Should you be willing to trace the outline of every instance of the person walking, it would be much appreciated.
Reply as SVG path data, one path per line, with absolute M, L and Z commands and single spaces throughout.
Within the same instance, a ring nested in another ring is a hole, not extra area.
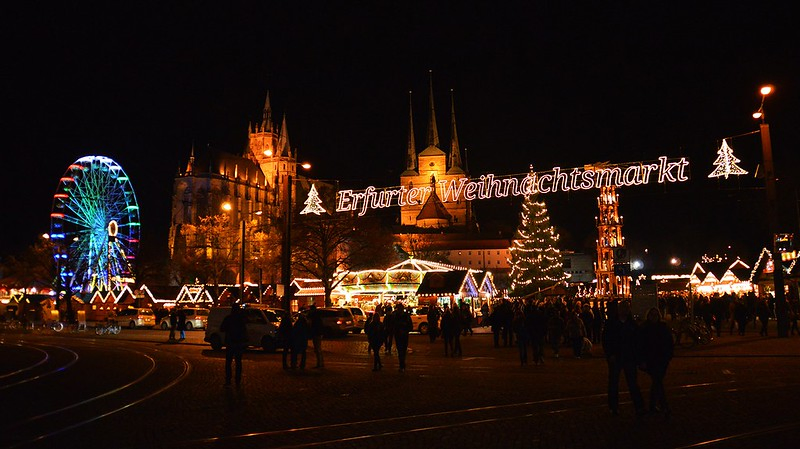
M 235 381 L 237 386 L 241 385 L 242 377 L 242 359 L 243 353 L 248 341 L 245 316 L 238 304 L 234 303 L 231 307 L 231 311 L 229 315 L 224 318 L 220 326 L 220 331 L 225 334 L 226 355 L 225 366 L 225 386 L 230 386 L 233 375 L 232 365 L 235 361 Z
M 453 326 L 452 333 L 452 356 L 462 356 L 461 336 L 464 329 L 464 322 L 462 314 L 459 307 L 454 303 L 451 310 L 453 318 L 452 325 Z
M 299 369 L 304 370 L 306 365 L 308 342 L 311 332 L 311 328 L 306 317 L 300 314 L 297 320 L 292 327 L 291 334 L 291 346 L 290 369 L 296 369 L 298 366 L 298 355 L 299 357 Z
M 186 334 L 186 314 L 183 308 L 179 309 L 177 314 L 178 322 L 177 324 L 179 333 L 179 341 L 184 341 Z
M 608 404 L 610 412 L 614 415 L 618 415 L 620 374 L 624 373 L 629 392 L 638 418 L 644 415 L 644 403 L 637 379 L 637 365 L 640 352 L 640 341 L 638 328 L 633 319 L 629 303 L 621 300 L 616 307 L 616 316 L 610 316 L 605 325 L 602 337 L 602 346 L 605 354 L 608 367 Z
M 442 338 L 444 345 L 444 352 L 446 357 L 454 352 L 454 346 L 453 342 L 454 338 L 454 318 L 450 308 L 445 306 L 441 320 L 441 326 Z
M 760 323 L 759 335 L 764 337 L 768 336 L 768 323 L 770 315 L 770 308 L 766 298 L 762 298 L 757 304 L 756 309 L 756 314 Z
M 547 323 L 548 338 L 553 352 L 554 358 L 558 359 L 560 356 L 560 348 L 562 343 L 565 324 L 563 319 L 559 310 L 555 308 L 551 308 L 549 313 L 550 313 Z
M 390 305 L 387 305 L 384 312 L 384 317 L 383 322 L 385 330 L 385 342 L 384 342 L 386 354 L 391 355 L 394 336 L 394 322 L 395 314 Z
M 535 365 L 544 365 L 544 348 L 548 330 L 548 318 L 544 307 L 538 304 L 533 304 L 530 310 L 532 317 L 528 320 L 526 312 L 526 321 L 529 323 L 528 328 L 532 349 L 532 357 Z
M 310 333 L 313 345 L 313 349 L 315 354 L 316 360 L 315 368 L 324 368 L 324 363 L 322 345 L 322 340 L 324 331 L 323 327 L 322 318 L 318 310 L 313 303 L 310 307 L 307 318 L 308 323 L 310 326 Z
M 177 313 L 174 307 L 169 311 L 169 321 L 170 329 L 168 341 L 173 342 L 176 340 L 175 335 L 176 337 L 177 321 Z
M 466 336 L 468 332 L 471 337 L 474 333 L 473 328 L 473 323 L 474 317 L 470 306 L 466 304 L 462 304 L 460 310 L 460 314 L 462 318 L 463 335 Z
M 526 327 L 525 318 L 522 307 L 515 307 L 512 322 L 512 328 L 515 335 L 519 353 L 520 366 L 524 366 L 528 364 L 528 352 L 527 350 L 529 337 L 529 333 Z
M 289 369 L 289 357 L 292 350 L 292 332 L 293 328 L 292 319 L 288 312 L 280 317 L 281 321 L 277 330 L 277 337 L 279 346 L 282 350 L 282 365 L 283 369 Z
M 642 349 L 642 361 L 641 368 L 649 375 L 651 382 L 649 408 L 650 413 L 662 412 L 668 420 L 671 412 L 668 406 L 664 386 L 664 381 L 669 363 L 673 356 L 674 345 L 671 332 L 666 323 L 662 321 L 660 311 L 655 307 L 648 310 L 645 321 L 641 329 Z
M 434 343 L 439 334 L 439 322 L 441 313 L 436 303 L 432 302 L 430 306 L 427 314 L 428 330 L 428 334 L 430 343 Z
M 373 371 L 378 371 L 382 369 L 382 364 L 380 356 L 381 347 L 385 341 L 385 329 L 378 310 L 375 311 L 365 331 L 367 333 L 368 341 L 368 345 L 371 349 L 373 354 Z
M 404 308 L 403 303 L 399 303 L 395 306 L 395 310 L 393 313 L 393 326 L 394 338 L 398 354 L 399 368 L 399 372 L 404 372 L 406 368 L 406 359 L 409 341 L 409 334 L 413 327 L 413 324 L 410 316 Z
M 586 333 L 584 323 L 580 316 L 579 312 L 576 311 L 571 313 L 566 325 L 566 330 L 569 341 L 572 348 L 574 357 L 577 359 L 581 358 Z

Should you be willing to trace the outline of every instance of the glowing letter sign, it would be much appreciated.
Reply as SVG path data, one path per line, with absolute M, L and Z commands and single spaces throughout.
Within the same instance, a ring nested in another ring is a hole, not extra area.
M 689 161 L 685 158 L 671 160 L 665 156 L 660 156 L 657 161 L 628 163 L 598 167 L 563 169 L 557 166 L 548 171 L 530 173 L 520 179 L 513 177 L 497 177 L 493 174 L 482 175 L 477 179 L 462 178 L 446 181 L 439 181 L 437 192 L 441 193 L 441 202 L 455 202 L 461 199 L 471 200 L 497 198 L 526 195 L 532 193 L 550 193 L 586 190 L 612 186 L 619 187 L 644 185 L 654 181 L 660 184 L 683 182 L 687 181 Z M 420 187 L 401 187 L 379 188 L 370 185 L 365 191 L 344 190 L 338 191 L 336 212 L 357 212 L 361 217 L 370 209 L 380 209 L 394 206 L 423 205 L 434 189 L 430 186 Z

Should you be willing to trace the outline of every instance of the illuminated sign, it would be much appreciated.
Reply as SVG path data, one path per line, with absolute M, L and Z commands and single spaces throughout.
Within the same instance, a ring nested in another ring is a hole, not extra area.
M 442 203 L 455 202 L 460 199 L 469 200 L 499 198 L 540 193 L 568 192 L 614 186 L 618 187 L 643 185 L 655 182 L 661 184 L 687 181 L 689 161 L 685 158 L 673 159 L 662 156 L 656 161 L 567 169 L 556 167 L 548 171 L 529 173 L 521 178 L 488 174 L 475 179 L 465 178 L 438 181 L 438 189 Z M 336 212 L 358 212 L 358 216 L 363 216 L 367 210 L 386 208 L 396 206 L 414 206 L 424 204 L 433 191 L 433 185 L 418 187 L 401 187 L 379 188 L 372 186 L 363 191 L 342 190 L 337 193 Z

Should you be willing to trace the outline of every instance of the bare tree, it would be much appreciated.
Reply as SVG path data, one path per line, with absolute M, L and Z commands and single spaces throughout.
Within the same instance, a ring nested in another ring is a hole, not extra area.
M 28 247 L 18 256 L 9 256 L 2 266 L 3 275 L 3 283 L 13 287 L 21 289 L 25 292 L 32 288 L 52 288 L 56 290 L 59 286 L 57 280 L 56 268 L 53 255 L 53 244 L 48 238 L 40 237 L 34 244 Z
M 292 265 L 302 272 L 321 281 L 325 292 L 325 306 L 331 306 L 331 293 L 350 271 L 369 267 L 386 266 L 397 259 L 393 250 L 391 234 L 381 228 L 377 221 L 363 218 L 359 219 L 345 214 L 335 217 L 324 215 L 319 216 L 307 215 L 298 221 L 292 236 Z
M 432 234 L 418 233 L 409 233 L 407 234 L 401 234 L 397 237 L 396 242 L 400 249 L 409 256 L 417 259 L 443 263 L 452 263 L 448 258 L 446 252 L 435 249 L 435 240 Z
M 230 227 L 230 219 L 228 215 L 220 214 L 200 218 L 200 223 L 196 225 L 186 225 L 182 228 L 182 232 L 186 238 L 186 257 L 183 268 L 189 269 L 196 274 L 200 281 L 215 286 L 215 296 L 219 295 L 219 284 L 224 281 L 226 276 L 235 268 L 239 254 L 237 250 L 239 242 L 238 233 Z

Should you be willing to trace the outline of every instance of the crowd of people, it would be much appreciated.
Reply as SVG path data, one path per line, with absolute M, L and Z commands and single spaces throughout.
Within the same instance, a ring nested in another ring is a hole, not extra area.
M 514 346 L 518 348 L 520 365 L 527 366 L 529 349 L 534 365 L 544 365 L 544 348 L 549 345 L 555 359 L 560 358 L 560 347 L 569 347 L 575 359 L 591 356 L 593 344 L 601 343 L 608 367 L 608 406 L 611 413 L 617 416 L 619 404 L 619 384 L 623 374 L 638 417 L 654 413 L 661 413 L 669 419 L 670 413 L 663 384 L 674 348 L 672 331 L 662 317 L 662 311 L 657 307 L 650 308 L 644 317 L 637 321 L 632 314 L 629 301 L 613 299 L 607 302 L 595 301 L 591 304 L 559 297 L 545 300 L 502 300 L 496 304 L 488 318 L 488 323 L 491 327 L 494 347 Z M 649 407 L 646 406 L 639 387 L 637 375 L 640 371 L 646 373 L 651 380 Z
M 748 324 L 758 325 L 761 335 L 767 335 L 767 321 L 774 317 L 774 305 L 751 294 L 740 297 L 729 295 L 687 298 L 666 296 L 659 298 L 658 306 L 651 308 L 638 317 L 634 317 L 629 300 L 616 299 L 583 301 L 579 298 L 557 296 L 543 299 L 502 299 L 480 309 L 480 325 L 488 327 L 492 334 L 491 344 L 496 348 L 507 347 L 518 349 L 520 366 L 545 364 L 545 348 L 550 348 L 553 359 L 560 360 L 563 348 L 569 348 L 572 357 L 579 359 L 593 356 L 594 345 L 600 345 L 608 367 L 608 409 L 614 415 L 619 414 L 619 384 L 624 376 L 637 417 L 659 412 L 668 419 L 670 412 L 664 388 L 664 381 L 674 349 L 673 330 L 663 317 L 678 320 L 695 315 L 719 336 L 723 329 L 743 335 Z M 405 372 L 410 332 L 413 328 L 410 310 L 402 303 L 379 305 L 368 317 L 364 329 L 372 359 L 372 371 L 379 371 L 383 369 L 382 354 L 389 355 L 396 350 L 399 372 Z M 296 319 L 283 319 L 278 330 L 279 339 L 282 343 L 284 369 L 304 369 L 310 339 L 316 356 L 316 368 L 324 367 L 322 348 L 322 321 L 312 305 L 309 311 L 298 314 Z M 462 357 L 461 336 L 472 335 L 474 318 L 471 307 L 456 303 L 445 305 L 433 303 L 427 307 L 427 337 L 432 345 L 440 339 L 445 357 Z M 235 378 L 237 385 L 241 380 L 241 345 L 236 342 L 238 331 L 227 332 L 226 384 Z M 646 373 L 650 380 L 650 401 L 646 404 L 639 387 L 638 373 Z M 797 302 L 789 300 L 789 315 L 793 335 L 797 330 Z M 237 362 L 235 375 L 231 369 L 231 361 Z M 177 322 L 170 327 L 181 329 Z M 233 318 L 232 323 L 241 325 Z

